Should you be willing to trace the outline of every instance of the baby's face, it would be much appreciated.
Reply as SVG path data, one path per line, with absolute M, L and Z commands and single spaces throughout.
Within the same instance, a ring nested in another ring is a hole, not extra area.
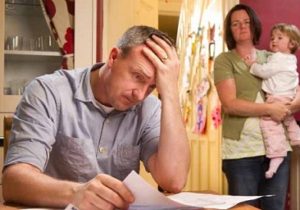
M 270 43 L 270 50 L 273 52 L 279 52 L 286 53 L 290 54 L 291 52 L 291 47 L 290 38 L 284 33 L 277 29 L 275 29 L 272 33 Z

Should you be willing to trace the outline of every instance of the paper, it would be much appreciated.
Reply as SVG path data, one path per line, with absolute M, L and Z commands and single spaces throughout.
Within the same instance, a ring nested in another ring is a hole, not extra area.
M 58 210 L 60 209 L 56 209 L 42 208 L 24 208 L 20 210 Z
M 168 196 L 166 196 L 154 188 L 144 180 L 133 170 L 123 181 L 126 185 L 132 192 L 135 197 L 135 201 L 129 207 L 130 210 L 134 210 L 151 209 L 160 210 L 175 209 L 179 210 L 192 209 L 208 208 L 223 209 L 227 209 L 232 207 L 241 202 L 257 199 L 264 196 L 236 196 L 222 195 L 204 194 L 198 193 L 184 192 Z

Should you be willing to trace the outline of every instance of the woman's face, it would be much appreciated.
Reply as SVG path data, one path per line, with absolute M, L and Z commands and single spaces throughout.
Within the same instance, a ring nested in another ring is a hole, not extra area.
M 233 37 L 237 44 L 250 41 L 252 42 L 252 38 L 250 26 L 250 20 L 249 16 L 245 10 L 240 10 L 233 12 L 231 18 L 231 29 L 233 36 Z

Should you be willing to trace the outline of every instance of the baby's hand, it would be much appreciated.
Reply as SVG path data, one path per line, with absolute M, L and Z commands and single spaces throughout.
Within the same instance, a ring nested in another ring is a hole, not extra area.
M 251 55 L 247 55 L 247 56 L 243 58 L 243 61 L 247 64 L 245 65 L 250 66 L 256 61 L 252 59 Z
M 251 54 L 246 55 L 243 59 L 245 63 L 249 66 L 250 66 L 254 63 L 256 62 L 256 53 L 254 49 L 252 53 L 251 51 Z

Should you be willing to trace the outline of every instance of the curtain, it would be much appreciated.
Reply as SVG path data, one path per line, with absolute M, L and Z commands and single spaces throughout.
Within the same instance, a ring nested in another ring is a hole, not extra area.
M 225 50 L 222 34 L 224 18 L 228 11 L 239 0 L 183 0 L 180 13 L 177 37 L 177 50 L 180 58 L 181 68 L 179 81 L 180 93 L 180 100 L 187 131 L 191 145 L 191 168 L 186 186 L 186 190 L 192 190 L 196 191 L 203 190 L 209 190 L 221 193 L 226 193 L 226 181 L 223 176 L 221 168 L 221 108 L 216 89 L 213 82 L 213 68 L 215 56 Z
M 210 104 L 215 103 L 212 113 L 208 117 L 208 95 L 213 91 L 212 76 L 213 60 L 217 50 L 221 47 L 223 43 L 221 35 L 221 31 L 222 19 L 220 7 L 221 7 L 220 1 L 204 0 L 184 0 L 180 16 L 177 42 L 182 65 L 180 88 L 181 100 L 183 107 L 184 118 L 188 129 L 192 132 L 198 134 L 205 134 L 207 129 L 207 117 L 213 118 L 214 128 L 218 128 L 220 121 L 220 106 L 216 97 L 210 98 L 214 101 L 210 100 Z
M 44 13 L 45 18 L 48 25 L 55 38 L 60 49 L 62 56 L 63 54 L 62 68 L 67 69 L 72 69 L 74 66 L 74 14 L 75 0 L 40 0 Z
M 180 14 L 177 39 L 177 45 L 182 67 L 180 77 L 180 97 L 183 108 L 184 118 L 188 129 L 192 132 L 198 134 L 205 134 L 207 131 L 207 124 L 208 118 L 212 118 L 214 127 L 217 129 L 221 123 L 220 106 L 215 88 L 213 84 L 212 74 L 214 61 L 215 56 L 225 50 L 225 47 L 222 35 L 223 23 L 225 16 L 230 8 L 239 2 L 238 0 L 183 0 Z M 212 108 L 211 113 L 208 115 L 208 106 Z M 211 95 L 208 102 L 208 96 Z

